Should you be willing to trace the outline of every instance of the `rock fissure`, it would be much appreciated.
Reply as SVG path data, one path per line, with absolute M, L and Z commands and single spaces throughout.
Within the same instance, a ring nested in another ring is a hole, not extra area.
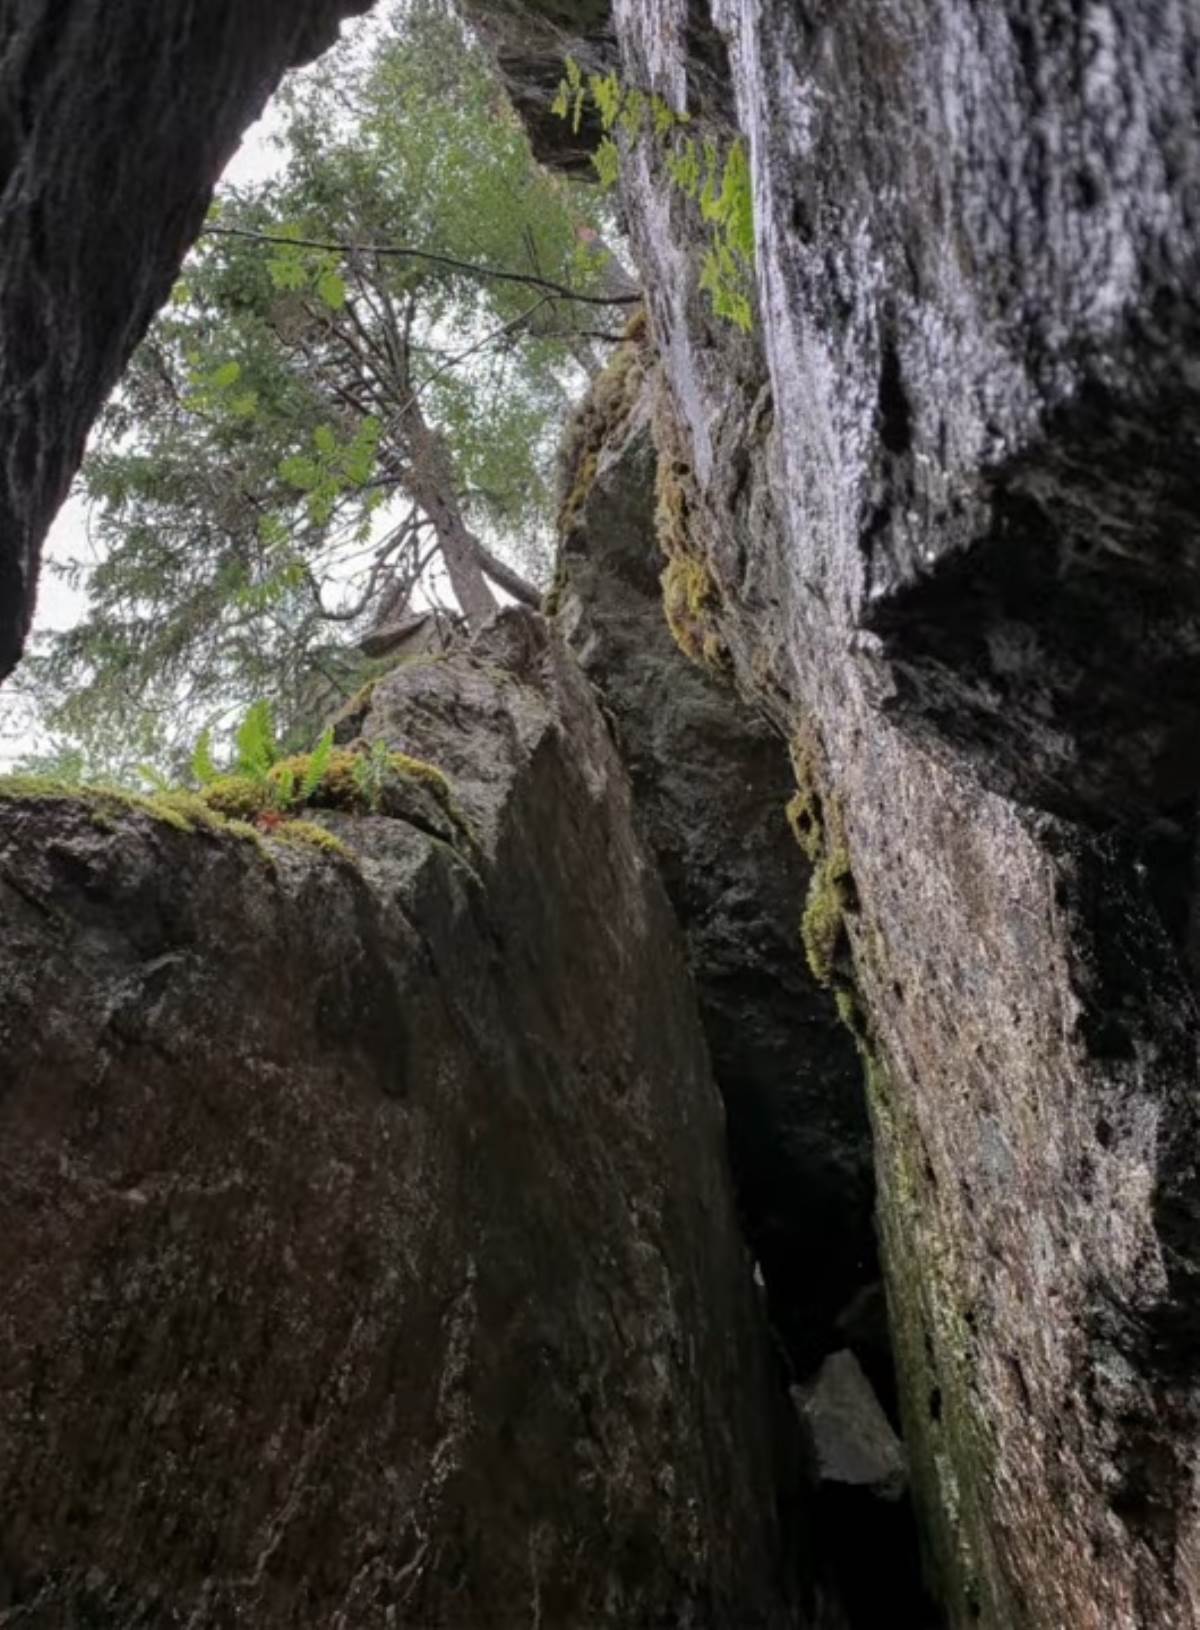
M 758 274 L 753 334 L 716 321 L 704 284 L 705 228 L 640 147 L 621 166 L 621 207 L 647 306 L 569 439 L 553 625 L 506 612 L 470 652 L 392 672 L 355 703 L 352 730 L 447 769 L 475 837 L 430 809 L 414 823 L 323 814 L 356 862 L 188 830 L 187 812 L 0 800 L 5 919 L 0 941 L 0 1341 L 0 1620 L 24 1627 L 423 1622 L 821 1626 L 938 1622 L 911 1573 L 916 1545 L 947 1630 L 1192 1630 L 1200 1620 L 1197 1079 L 1198 346 L 1200 21 L 1188 0 L 803 4 L 785 0 L 470 0 L 542 157 L 583 174 L 599 130 L 550 113 L 565 54 L 743 138 L 751 162 Z M 12 667 L 30 616 L 40 543 L 99 403 L 171 280 L 226 153 L 284 65 L 316 52 L 356 0 L 158 12 L 46 0 L 15 13 L 1 55 L 0 668 Z M 918 1536 L 895 1496 L 899 1420 Z

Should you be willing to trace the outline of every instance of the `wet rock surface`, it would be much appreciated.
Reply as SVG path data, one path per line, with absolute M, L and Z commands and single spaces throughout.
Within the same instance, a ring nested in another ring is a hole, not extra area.
M 493 16 L 502 63 L 545 154 L 556 136 L 540 107 L 561 48 L 693 111 L 706 129 L 750 143 L 758 246 L 758 330 L 746 337 L 714 319 L 699 283 L 706 231 L 647 144 L 625 155 L 621 194 L 668 392 L 654 435 L 681 491 L 671 557 L 704 576 L 684 641 L 728 674 L 789 740 L 805 818 L 812 958 L 861 1054 L 874 1135 L 878 1223 L 908 1462 L 929 1576 L 953 1630 L 1193 1630 L 1200 1617 L 1196 990 L 1197 432 L 1200 21 L 1190 0 L 800 4 L 775 0 L 614 0 L 614 6 L 471 0 Z M 125 822 L 105 832 L 84 811 L 4 808 L 0 1261 L 4 1271 L 0 1598 L 13 1625 L 368 1622 L 394 1610 L 449 1624 L 467 1600 L 539 1622 L 791 1623 L 768 1370 L 721 1166 L 721 1124 L 668 910 L 636 839 L 607 733 L 585 706 L 559 734 L 551 720 L 574 684 L 518 619 L 477 667 L 432 666 L 390 681 L 372 729 L 445 764 L 482 836 L 478 858 L 394 822 L 359 827 L 362 874 Z M 0 669 L 15 660 L 30 608 L 37 548 L 97 407 L 194 235 L 219 165 L 283 64 L 320 47 L 339 9 L 106 7 L 77 1 L 14 10 L 0 63 L 4 174 L 0 284 Z M 564 898 L 581 899 L 588 930 L 568 932 Z M 587 163 L 572 132 L 562 162 Z
M 954 1627 L 1190 1630 L 1200 1619 L 1195 1345 L 1200 1229 L 1196 1165 L 1195 825 L 1200 644 L 1195 557 L 1199 523 L 1192 448 L 1197 420 L 1200 18 L 1181 0 L 1148 11 L 1108 4 L 796 5 L 780 0 L 614 0 L 623 77 L 751 147 L 758 247 L 758 331 L 747 339 L 714 319 L 698 286 L 706 231 L 646 141 L 624 157 L 621 192 L 671 400 L 658 446 L 687 477 L 687 550 L 708 576 L 702 639 L 791 740 L 817 863 L 809 919 L 822 969 L 862 1055 L 875 1135 L 879 1226 L 905 1430 L 929 1576 Z
M 104 817 L 81 799 L 0 799 L 0 1278 L 0 1622 L 12 1627 L 254 1625 L 806 1624 L 795 1579 L 795 1444 L 731 1200 L 720 1111 L 674 918 L 630 820 L 628 785 L 599 712 L 567 652 L 532 615 L 506 613 L 469 653 L 400 670 L 379 682 L 365 731 L 441 761 L 472 834 L 451 845 L 400 819 L 322 815 L 355 851 L 355 862 L 161 825 L 142 813 Z

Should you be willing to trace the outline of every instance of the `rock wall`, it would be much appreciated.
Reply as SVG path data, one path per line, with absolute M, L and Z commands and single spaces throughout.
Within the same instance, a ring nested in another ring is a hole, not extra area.
M 699 283 L 706 229 L 648 141 L 624 153 L 621 203 L 643 277 L 664 392 L 655 412 L 668 616 L 683 647 L 749 697 L 791 747 L 807 961 L 861 1054 L 874 1140 L 878 1224 L 907 1446 L 931 1576 L 953 1630 L 1191 1630 L 1200 1620 L 1196 1006 L 1200 437 L 1200 18 L 1190 1 L 948 0 L 475 1 L 544 154 L 564 138 L 543 112 L 561 49 L 693 112 L 697 133 L 746 137 L 755 180 L 757 328 L 745 336 L 714 318 Z M 833 1622 L 836 1610 L 796 1594 L 789 1444 L 722 1167 L 721 1122 L 669 912 L 637 839 L 611 744 L 565 659 L 524 620 L 506 620 L 492 650 L 388 682 L 371 726 L 456 772 L 479 848 L 394 821 L 359 828 L 360 864 L 282 856 L 74 803 L 4 805 L 2 1259 L 5 1281 L 0 1586 L 12 1624 L 292 1623 L 528 1615 L 535 1622 Z M 284 65 L 319 48 L 348 5 L 154 8 L 10 2 L 0 58 L 0 672 L 16 659 L 32 602 L 38 544 L 78 459 L 87 425 L 196 233 L 218 167 Z M 666 786 L 644 815 L 669 858 Z M 588 131 L 558 152 L 583 167 Z
M 680 619 L 679 583 L 693 584 L 683 634 L 697 657 L 730 672 L 791 742 L 802 834 L 816 864 L 804 918 L 811 962 L 861 1049 L 874 1126 L 879 1217 L 906 1431 L 931 1575 L 953 1627 L 1193 1627 L 1200 1619 L 1195 1347 L 1200 1218 L 1196 1173 L 1195 847 L 1200 679 L 1197 272 L 1200 225 L 1200 17 L 1182 0 L 1140 10 L 1107 3 L 795 4 L 790 0 L 614 0 L 622 79 L 688 109 L 700 134 L 745 135 L 752 158 L 758 256 L 756 333 L 746 338 L 714 318 L 698 285 L 706 230 L 646 139 L 624 151 L 621 191 L 669 393 L 657 445 L 681 495 L 665 526 L 667 615 Z
M 334 40 L 339 19 L 366 10 L 371 0 L 209 0 L 204 5 L 162 4 L 157 0 L 5 0 L 0 9 L 0 382 L 0 679 L 11 670 L 20 653 L 34 606 L 41 542 L 77 468 L 89 426 L 157 307 L 164 302 L 180 262 L 199 230 L 216 181 L 245 127 L 257 116 L 285 68 L 316 56 Z
M 609 709 L 632 784 L 635 811 L 682 926 L 727 1122 L 741 1215 L 767 1287 L 773 1319 L 797 1377 L 809 1374 L 832 1348 L 844 1344 L 836 1320 L 859 1291 L 877 1280 L 869 1126 L 854 1043 L 807 969 L 797 924 L 811 869 L 787 822 L 793 780 L 777 731 L 719 675 L 692 663 L 674 640 L 663 615 L 651 403 L 658 385 L 652 349 L 641 332 L 617 352 L 568 431 L 564 452 L 564 523 L 554 601 L 558 626 Z M 878 1352 L 864 1358 L 878 1370 Z
M 675 921 L 630 821 L 629 789 L 602 718 L 567 653 L 534 617 L 509 613 L 468 654 L 408 667 L 378 684 L 364 730 L 411 753 L 439 753 L 465 821 L 446 836 L 386 816 L 325 816 L 355 860 L 176 826 L 96 797 L 0 796 L 0 1278 L 0 1624 L 24 1627 L 255 1626 L 811 1624 L 798 1592 L 795 1434 L 734 1216 L 719 1107 Z

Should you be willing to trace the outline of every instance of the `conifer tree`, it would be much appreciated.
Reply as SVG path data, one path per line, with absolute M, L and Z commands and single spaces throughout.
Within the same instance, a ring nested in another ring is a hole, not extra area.
M 101 766 L 175 757 L 201 726 L 239 716 L 255 697 L 271 698 L 280 719 L 308 727 L 314 678 L 330 701 L 360 677 L 359 643 L 413 602 L 439 593 L 472 624 L 491 612 L 498 590 L 533 601 L 546 574 L 555 436 L 571 395 L 621 322 L 632 292 L 613 259 L 595 246 L 610 229 L 596 192 L 541 171 L 484 55 L 444 0 L 400 0 L 285 92 L 280 175 L 264 185 L 227 192 L 102 419 L 83 473 L 98 564 L 76 568 L 91 593 L 86 619 L 33 654 L 25 668 L 55 731 Z

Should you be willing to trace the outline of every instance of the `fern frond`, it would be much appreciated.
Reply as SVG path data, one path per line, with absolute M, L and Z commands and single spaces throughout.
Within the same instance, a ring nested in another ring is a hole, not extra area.
M 263 780 L 278 756 L 271 705 L 268 700 L 263 699 L 252 704 L 236 735 L 239 772 Z
M 163 793 L 171 790 L 171 782 L 154 766 L 148 763 L 138 764 L 138 772 L 153 788 L 156 792 Z
M 285 811 L 291 808 L 297 801 L 296 775 L 295 768 L 289 763 L 285 763 L 277 772 L 271 783 L 275 805 L 277 809 Z
M 299 791 L 299 802 L 306 802 L 319 788 L 329 767 L 334 745 L 333 731 L 332 727 L 327 727 L 309 757 L 309 763 Z
M 206 727 L 201 733 L 194 747 L 191 762 L 194 777 L 201 786 L 206 786 L 216 779 L 219 773 L 211 752 L 211 728 Z

